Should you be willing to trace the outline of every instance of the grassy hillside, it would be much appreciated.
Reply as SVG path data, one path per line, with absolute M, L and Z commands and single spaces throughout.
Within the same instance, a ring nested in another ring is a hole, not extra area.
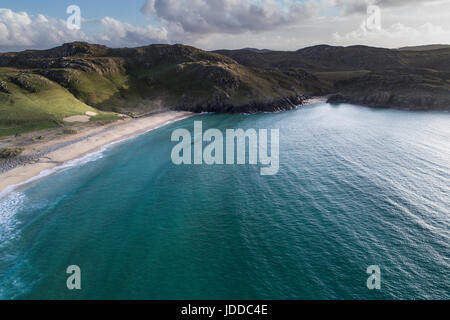
M 138 115 L 166 109 L 178 109 L 198 111 L 206 111 L 229 112 L 237 109 L 241 110 L 249 104 L 259 104 L 267 106 L 268 102 L 286 103 L 286 99 L 308 93 L 319 92 L 323 86 L 315 77 L 300 70 L 296 72 L 289 70 L 263 70 L 238 64 L 232 59 L 216 53 L 206 52 L 192 47 L 181 45 L 154 45 L 137 48 L 112 49 L 102 46 L 76 42 L 48 50 L 0 54 L 0 66 L 13 68 L 33 77 L 43 76 L 67 95 L 68 91 L 78 103 L 72 104 L 75 111 L 79 103 L 105 111 L 111 111 L 133 115 Z M 35 92 L 28 92 L 38 101 L 42 98 Z M 14 94 L 18 88 L 12 87 Z M 311 81 L 302 81 L 309 77 Z
M 76 115 L 82 115 L 89 111 L 98 113 L 99 116 L 107 114 L 93 108 L 77 99 L 66 89 L 42 76 L 11 68 L 0 68 L 0 135 L 9 135 L 32 130 L 65 125 L 62 120 L 66 117 Z

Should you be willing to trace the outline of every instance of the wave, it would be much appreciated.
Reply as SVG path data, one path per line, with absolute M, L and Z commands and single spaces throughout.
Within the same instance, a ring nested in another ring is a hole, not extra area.
M 17 229 L 18 221 L 14 218 L 16 213 L 23 209 L 26 198 L 24 194 L 19 192 L 14 192 L 0 200 L 0 248 L 5 244 L 7 240 L 13 237 Z

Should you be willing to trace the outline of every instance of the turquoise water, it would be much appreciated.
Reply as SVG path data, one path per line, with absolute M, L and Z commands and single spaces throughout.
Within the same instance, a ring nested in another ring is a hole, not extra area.
M 450 113 L 423 113 L 373 109 L 347 105 L 316 104 L 298 110 L 274 114 L 244 115 L 203 115 L 181 121 L 120 144 L 0 199 L 0 297 L 4 299 L 373 299 L 450 299 Z M 176 166 L 171 163 L 171 133 L 176 127 L 192 130 L 194 119 L 203 121 L 203 128 L 280 128 L 280 170 L 277 176 L 260 176 L 258 166 L 241 165 L 221 166 Z M 66 267 L 77 264 L 82 269 L 82 291 L 69 291 L 66 287 Z M 366 268 L 371 265 L 379 265 L 381 269 L 381 290 L 368 290 Z

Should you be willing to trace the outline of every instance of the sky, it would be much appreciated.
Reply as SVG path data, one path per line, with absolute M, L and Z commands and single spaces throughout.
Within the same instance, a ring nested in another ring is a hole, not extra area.
M 85 41 L 102 44 L 112 47 L 134 47 L 158 43 L 181 43 L 207 50 L 224 49 L 235 49 L 247 47 L 277 50 L 297 50 L 304 47 L 321 44 L 340 45 L 364 45 L 393 48 L 415 45 L 450 44 L 450 0 L 125 0 L 38 0 L 0 0 L 0 52 L 34 49 L 44 49 L 75 41 Z M 71 5 L 79 6 L 81 13 L 81 25 L 79 30 L 67 27 L 67 8 Z

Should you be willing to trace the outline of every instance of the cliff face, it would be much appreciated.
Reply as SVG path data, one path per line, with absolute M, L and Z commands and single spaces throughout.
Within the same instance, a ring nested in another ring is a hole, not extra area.
M 272 99 L 260 102 L 252 102 L 239 105 L 236 105 L 218 100 L 212 103 L 192 105 L 190 104 L 178 106 L 175 109 L 183 111 L 189 111 L 197 113 L 204 112 L 227 113 L 248 113 L 271 112 L 277 112 L 295 109 L 302 105 L 307 98 L 306 96 L 298 95 L 276 99 Z

